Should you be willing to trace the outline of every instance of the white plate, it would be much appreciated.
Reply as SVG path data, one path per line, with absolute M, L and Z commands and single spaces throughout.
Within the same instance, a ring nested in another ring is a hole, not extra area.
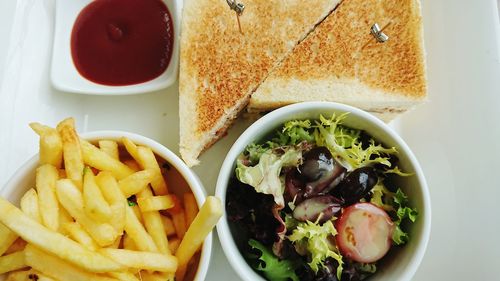
M 91 2 L 91 0 L 58 0 L 56 3 L 54 43 L 51 68 L 51 79 L 54 87 L 62 91 L 84 94 L 111 95 L 119 95 L 143 93 L 163 89 L 173 84 L 177 78 L 179 55 L 180 15 L 182 7 L 182 0 L 166 0 L 164 1 L 171 15 L 174 28 L 174 41 L 171 60 L 168 67 L 161 75 L 154 79 L 143 83 L 125 86 L 108 86 L 95 83 L 86 79 L 80 75 L 73 63 L 71 55 L 70 41 L 73 25 L 81 10 Z
M 433 211 L 431 236 L 425 257 L 413 280 L 498 280 L 498 266 L 500 262 L 500 188 L 498 182 L 500 151 L 500 62 L 498 46 L 498 20 L 496 0 L 471 1 L 463 0 L 423 0 L 425 38 L 427 51 L 429 86 L 429 102 L 400 118 L 395 126 L 416 155 L 426 175 L 430 191 Z M 127 130 L 153 138 L 174 151 L 178 151 L 178 101 L 176 84 L 166 90 L 142 95 L 116 97 L 77 95 L 62 92 L 52 89 L 49 78 L 50 60 L 53 35 L 55 0 L 12 0 L 0 2 L 0 26 L 12 26 L 9 32 L 0 27 L 0 120 L 0 187 L 4 184 L 20 165 L 37 151 L 37 138 L 27 125 L 31 121 L 53 124 L 67 116 L 74 116 L 78 122 L 78 129 L 82 132 L 101 129 Z M 203 155 L 202 164 L 194 169 L 204 184 L 209 194 L 213 194 L 219 168 L 230 146 L 248 124 L 241 120 L 230 130 L 229 134 Z M 219 242 L 214 240 L 213 260 L 206 280 L 239 280 L 222 253 Z

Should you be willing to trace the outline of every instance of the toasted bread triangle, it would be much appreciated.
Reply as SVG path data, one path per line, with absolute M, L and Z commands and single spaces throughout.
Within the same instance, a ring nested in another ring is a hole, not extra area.
M 198 157 L 202 151 L 208 147 L 222 136 L 239 113 L 247 105 L 251 94 L 265 78 L 306 35 L 334 9 L 340 0 L 243 0 L 246 9 L 240 18 L 243 34 L 239 31 L 234 10 L 230 10 L 225 0 L 187 0 L 184 4 L 182 23 L 179 88 L 180 142 L 180 153 L 185 162 L 190 166 L 198 164 Z
M 288 104 L 305 101 L 331 101 L 349 104 L 374 113 L 387 121 L 426 99 L 426 82 L 422 24 L 419 0 L 345 0 L 305 39 L 282 62 L 266 79 L 252 96 L 248 107 L 249 111 L 267 111 Z M 378 43 L 370 33 L 370 27 L 377 22 L 381 28 L 386 27 L 383 31 L 390 39 L 384 43 Z

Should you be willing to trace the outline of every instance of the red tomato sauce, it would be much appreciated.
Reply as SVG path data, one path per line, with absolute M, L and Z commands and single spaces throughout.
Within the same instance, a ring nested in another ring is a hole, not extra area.
M 79 73 L 87 79 L 95 83 L 113 86 L 119 86 L 137 84 L 151 80 L 162 74 L 167 68 L 171 58 L 174 38 L 172 20 L 166 5 L 160 0 L 95 0 L 88 5 L 80 12 L 74 24 L 71 36 L 71 51 L 74 64 Z

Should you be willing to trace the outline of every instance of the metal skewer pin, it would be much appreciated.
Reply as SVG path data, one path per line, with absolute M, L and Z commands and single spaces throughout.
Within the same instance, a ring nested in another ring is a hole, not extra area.
M 383 31 L 392 23 L 390 22 L 387 24 L 382 28 L 379 27 L 378 23 L 373 24 L 371 28 L 370 29 L 370 33 L 375 39 L 378 43 L 385 43 L 389 38 L 388 34 L 387 36 Z M 371 43 L 372 39 L 371 39 L 361 48 L 363 49 L 368 45 Z
M 240 33 L 243 34 L 239 17 L 241 16 L 245 8 L 245 6 L 243 3 L 239 3 L 235 0 L 226 0 L 227 3 L 231 10 L 234 10 L 236 14 L 238 26 Z

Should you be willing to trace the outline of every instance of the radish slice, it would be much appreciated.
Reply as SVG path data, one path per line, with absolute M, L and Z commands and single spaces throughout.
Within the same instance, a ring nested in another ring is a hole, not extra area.
M 336 225 L 338 233 L 336 240 L 339 249 L 344 256 L 358 262 L 367 263 L 375 262 L 380 259 L 387 253 L 391 246 L 391 240 L 393 229 L 393 223 L 387 213 L 382 209 L 370 203 L 357 203 L 343 210 L 342 214 Z

